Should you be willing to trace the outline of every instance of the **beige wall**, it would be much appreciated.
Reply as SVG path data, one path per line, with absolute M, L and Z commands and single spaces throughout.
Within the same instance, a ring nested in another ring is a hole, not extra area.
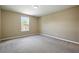
M 38 24 L 37 20 L 38 18 L 31 16 L 29 17 L 30 21 L 30 31 L 28 32 L 21 32 L 21 21 L 20 23 L 21 19 L 21 16 L 24 14 L 21 14 L 13 12 L 3 10 L 1 11 L 2 13 L 2 38 L 11 37 L 19 36 L 22 35 L 33 34 L 37 34 L 38 32 Z
M 78 24 L 79 24 L 78 22 L 79 20 L 78 16 L 79 18 L 79 7 L 75 7 L 73 8 L 72 8 L 58 12 L 56 12 L 56 13 L 45 16 L 42 16 L 40 19 L 40 27 L 41 33 L 46 34 L 47 34 L 58 37 L 71 40 L 76 41 L 78 41 L 79 43 L 79 37 L 78 39 L 79 33 L 78 34 L 79 30 L 76 28 L 79 28 Z
M 78 9 L 77 16 L 78 18 L 77 25 L 78 23 L 77 28 L 78 28 L 77 31 L 78 35 L 77 36 L 79 40 L 79 7 Z
M 18 36 L 22 35 L 35 34 L 39 33 L 39 29 L 41 34 L 42 33 L 51 35 L 62 38 L 71 40 L 78 41 L 79 43 L 79 7 L 74 7 L 76 8 L 72 8 L 58 12 L 57 12 L 53 14 L 48 14 L 50 15 L 40 17 L 40 19 L 36 17 L 30 16 L 30 31 L 28 32 L 21 32 L 20 29 L 21 26 L 19 25 L 21 25 L 20 22 L 21 24 L 20 19 L 21 15 L 24 15 L 22 14 L 17 13 L 3 10 L 0 11 L 0 16 L 1 14 L 0 19 L 0 38 L 1 36 L 1 31 L 2 33 L 2 38 L 11 37 Z M 1 25 L 2 27 L 2 32 L 1 29 Z M 1 17 L 2 15 L 2 19 Z
M 0 39 L 1 37 L 1 8 L 0 10 Z

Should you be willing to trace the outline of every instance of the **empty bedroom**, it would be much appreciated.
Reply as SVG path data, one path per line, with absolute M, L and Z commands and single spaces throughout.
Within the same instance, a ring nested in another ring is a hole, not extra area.
M 0 5 L 0 53 L 79 53 L 79 6 L 77 5 Z

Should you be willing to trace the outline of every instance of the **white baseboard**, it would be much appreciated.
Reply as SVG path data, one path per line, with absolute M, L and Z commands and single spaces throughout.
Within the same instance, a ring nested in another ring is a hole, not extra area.
M 74 41 L 70 40 L 57 37 L 46 34 L 39 33 L 37 34 L 31 34 L 19 36 L 13 37 L 11 37 L 0 39 L 0 41 L 5 40 L 14 39 L 24 37 L 36 35 L 40 35 L 38 34 L 43 35 L 48 37 L 55 38 L 61 40 L 68 42 L 75 43 L 75 44 L 79 44 L 79 42 Z
M 14 39 L 24 37 L 36 35 L 39 35 L 37 34 L 27 34 L 29 35 L 25 35 L 19 36 L 11 37 L 0 39 L 0 41 L 5 40 Z
M 79 44 L 79 42 L 74 41 L 66 39 L 65 39 L 58 37 L 53 36 L 46 34 L 39 34 L 42 35 L 47 36 L 53 38 L 55 38 L 61 40 L 68 42 L 75 43 L 75 44 Z

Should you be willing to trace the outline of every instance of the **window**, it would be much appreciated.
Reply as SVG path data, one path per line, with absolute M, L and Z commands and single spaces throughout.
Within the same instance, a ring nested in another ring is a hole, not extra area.
M 29 17 L 27 16 L 21 16 L 21 31 L 29 31 Z

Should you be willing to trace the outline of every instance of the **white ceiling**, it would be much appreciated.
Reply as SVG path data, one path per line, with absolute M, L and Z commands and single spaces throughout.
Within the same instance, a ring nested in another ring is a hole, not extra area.
M 26 14 L 34 16 L 42 16 L 47 15 L 51 13 L 52 13 L 63 10 L 68 8 L 75 7 L 71 5 L 39 5 L 39 8 L 35 9 L 34 9 L 32 5 L 1 5 L 0 7 L 5 10 L 7 10 L 17 12 Z

